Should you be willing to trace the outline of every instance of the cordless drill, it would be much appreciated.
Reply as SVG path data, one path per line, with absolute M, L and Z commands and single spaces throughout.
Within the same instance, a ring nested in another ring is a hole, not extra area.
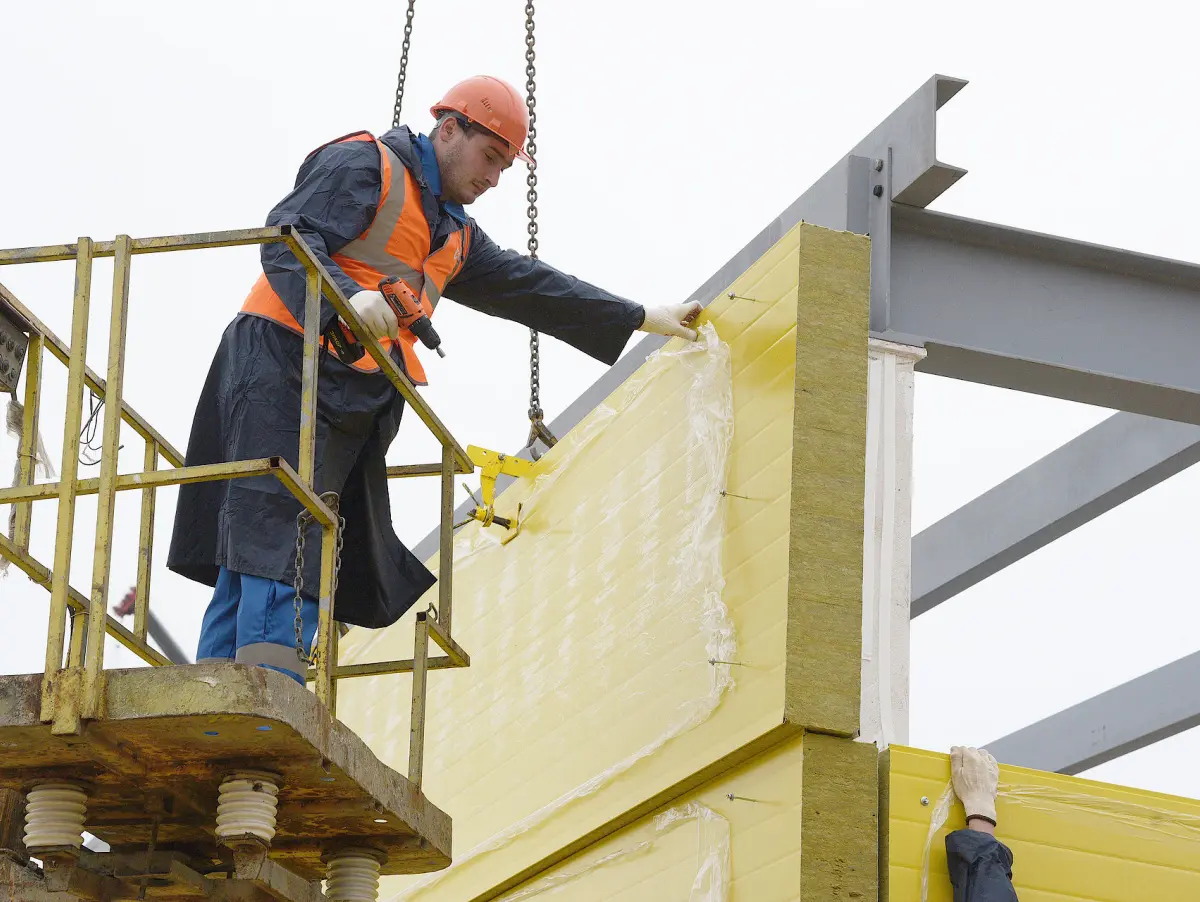
M 396 276 L 380 279 L 378 289 L 392 309 L 400 328 L 407 328 L 428 348 L 444 358 L 445 354 L 441 349 L 441 340 L 434 328 L 428 315 L 424 313 L 419 300 L 406 283 Z
M 425 346 L 444 358 L 440 337 L 432 325 L 430 318 L 423 312 L 419 300 L 406 283 L 397 276 L 382 278 L 378 284 L 378 289 L 396 317 L 399 328 L 411 331 Z M 366 350 L 340 322 L 335 322 L 325 331 L 325 336 L 343 362 L 351 365 L 364 356 Z

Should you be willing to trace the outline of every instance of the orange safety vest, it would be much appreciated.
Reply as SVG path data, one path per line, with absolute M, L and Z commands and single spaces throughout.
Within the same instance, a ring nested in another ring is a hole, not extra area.
M 332 256 L 332 260 L 363 289 L 376 290 L 382 277 L 399 276 L 419 299 L 424 312 L 431 317 L 447 284 L 462 268 L 470 248 L 471 230 L 467 225 L 450 234 L 441 248 L 431 253 L 431 228 L 424 213 L 420 189 L 414 177 L 391 149 L 368 132 L 357 132 L 330 143 L 374 140 L 381 154 L 381 194 L 375 218 L 367 230 Z M 303 335 L 301 326 L 262 274 L 255 283 L 242 308 L 242 312 L 266 318 Z M 400 329 L 400 346 L 409 378 L 417 385 L 427 385 L 426 374 L 415 352 L 416 337 L 407 329 Z M 352 365 L 363 372 L 375 372 L 379 367 L 368 354 Z M 385 336 L 379 343 L 389 352 L 393 342 Z

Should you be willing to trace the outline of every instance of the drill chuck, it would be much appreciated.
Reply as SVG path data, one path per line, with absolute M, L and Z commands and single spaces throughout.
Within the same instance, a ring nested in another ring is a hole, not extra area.
M 444 358 L 446 354 L 442 351 L 440 337 L 434 328 L 428 316 L 422 315 L 413 321 L 409 327 L 415 336 L 428 348 L 437 352 L 439 356 Z

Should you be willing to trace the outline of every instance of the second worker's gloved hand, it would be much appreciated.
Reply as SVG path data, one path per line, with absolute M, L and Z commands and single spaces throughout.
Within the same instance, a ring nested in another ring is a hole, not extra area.
M 644 308 L 645 318 L 640 330 L 649 333 L 683 338 L 689 341 L 695 341 L 698 336 L 696 330 L 690 327 L 701 313 L 702 307 L 700 303 L 695 301 L 683 304 Z
M 380 292 L 376 290 L 361 290 L 349 298 L 349 302 L 373 336 L 378 339 L 389 337 L 395 341 L 398 337 L 398 329 L 395 314 Z
M 986 818 L 994 825 L 997 817 L 995 803 L 999 779 L 998 762 L 987 750 L 956 746 L 951 749 L 952 784 L 955 793 L 963 804 L 968 821 L 973 815 Z

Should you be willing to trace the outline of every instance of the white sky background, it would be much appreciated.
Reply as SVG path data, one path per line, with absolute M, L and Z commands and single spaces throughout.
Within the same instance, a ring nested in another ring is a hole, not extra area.
M 691 2 L 541 0 L 537 28 L 541 256 L 567 271 L 648 304 L 680 302 L 935 71 L 972 81 L 940 114 L 940 158 L 971 171 L 934 209 L 1197 262 L 1187 162 L 1198 133 L 1186 101 L 1195 85 L 1194 40 L 1200 14 L 1183 4 L 1152 2 L 1116 6 L 1076 3 Z M 380 133 L 389 126 L 405 4 L 392 2 L 5 3 L 0 61 L 0 247 L 257 226 L 290 185 L 306 152 L 329 139 L 363 127 Z M 927 614 L 913 624 L 912 743 L 931 748 L 985 742 L 1193 651 L 1200 624 L 1192 562 L 1200 478 L 1188 471 Z M 133 269 L 126 398 L 182 451 L 215 345 L 259 271 L 255 248 L 138 257 Z M 1098 409 L 920 376 L 917 396 L 915 529 L 921 529 L 1105 417 Z M 428 399 L 459 440 L 510 451 L 522 446 L 527 429 L 527 332 L 450 304 L 437 317 L 448 358 L 432 361 Z M 449 83 L 483 71 L 524 84 L 523 2 L 419 0 L 405 103 L 406 122 L 426 130 L 429 106 Z M 1200 735 L 1195 730 L 1095 770 L 1098 778 L 1200 797 Z M 14 569 L 0 587 L 7 628 L 0 632 L 0 673 L 42 670 L 48 594 Z M 164 569 L 176 494 L 160 491 L 153 608 L 191 654 L 209 591 Z M 5 268 L 0 278 L 64 339 L 69 338 L 72 263 Z M 502 246 L 525 248 L 525 171 L 516 166 L 471 212 Z M 550 339 L 544 341 L 543 402 L 551 419 L 602 373 L 603 366 Z M 436 521 L 436 484 L 392 483 L 393 514 L 401 539 L 416 542 Z M 119 497 L 112 600 L 135 581 L 138 495 Z M 89 363 L 104 372 L 111 260 L 95 269 Z M 43 429 L 52 458 L 60 456 L 65 368 L 48 364 Z M 79 503 L 72 582 L 89 586 L 95 504 Z M 435 460 L 435 445 L 411 415 L 389 455 L 393 463 Z M 51 562 L 55 504 L 40 501 L 34 520 L 36 556 Z M 122 470 L 141 469 L 142 445 L 127 428 Z M 0 436 L 0 473 L 11 473 L 14 441 Z M 109 666 L 129 666 L 133 657 L 110 642 Z

